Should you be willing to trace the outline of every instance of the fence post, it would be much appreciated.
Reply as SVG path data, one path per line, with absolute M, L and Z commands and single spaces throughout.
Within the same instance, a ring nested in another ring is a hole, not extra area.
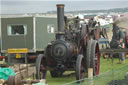
M 88 85 L 93 85 L 93 68 L 88 68 Z

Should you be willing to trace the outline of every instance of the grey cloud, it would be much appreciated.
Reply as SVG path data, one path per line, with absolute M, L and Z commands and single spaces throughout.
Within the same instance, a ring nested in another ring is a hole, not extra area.
M 3 0 L 1 5 L 3 6 L 1 7 L 2 13 L 14 13 L 12 14 L 19 13 L 40 13 L 48 11 L 56 10 L 56 6 L 55 5 L 59 3 L 67 5 L 65 7 L 66 12 L 67 11 L 76 10 L 84 10 L 99 9 L 108 9 L 113 8 L 128 7 L 128 1 L 80 1 L 76 0 L 78 1 L 74 0 L 73 1 L 71 0 L 72 1 L 67 0 L 69 1 L 65 0 L 61 1 L 55 0 L 56 1 L 52 0 L 44 1 L 45 0 L 41 1 L 39 0 L 40 1 L 30 0 L 32 1 L 28 0 L 26 1 L 16 0 L 18 1 L 10 0 Z

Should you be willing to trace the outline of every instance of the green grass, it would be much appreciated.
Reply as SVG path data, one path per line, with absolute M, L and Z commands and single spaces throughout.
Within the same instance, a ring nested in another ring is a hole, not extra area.
M 103 73 L 107 71 L 120 68 L 126 65 L 127 63 L 128 65 L 128 60 L 126 58 L 125 64 L 116 64 L 120 61 L 119 60 L 118 58 L 114 58 L 113 62 L 112 64 L 112 59 L 106 60 L 108 59 L 103 59 L 101 56 L 100 67 L 100 73 Z
M 47 81 L 48 85 L 61 85 L 75 80 L 75 74 L 73 74 L 69 76 L 65 76 L 56 78 L 52 78 L 50 74 L 50 72 L 48 72 L 47 75 Z M 65 75 L 66 74 L 67 75 L 71 73 L 75 73 L 72 71 L 73 72 L 67 71 L 63 74 Z
M 102 58 L 101 65 L 101 71 L 100 69 L 101 73 L 99 76 L 100 77 L 95 77 L 94 80 L 94 85 L 109 85 L 107 84 L 113 80 L 120 80 L 124 79 L 124 77 L 126 73 L 127 71 L 128 73 L 128 67 L 127 69 L 128 65 L 128 61 L 127 59 L 125 64 L 116 64 L 120 61 L 118 59 L 114 59 L 114 61 L 112 64 L 112 60 L 108 61 L 107 61 L 103 59 Z
M 114 59 L 113 64 L 111 59 L 108 60 L 106 59 L 103 59 L 101 56 L 100 69 L 100 75 L 99 77 L 95 77 L 94 79 L 94 83 L 96 83 L 93 85 L 106 85 L 106 83 L 114 79 L 123 79 L 126 72 L 128 72 L 128 68 L 127 70 L 126 66 L 128 62 L 127 58 L 125 64 L 116 64 L 120 61 L 118 59 Z M 47 74 L 47 81 L 48 85 L 62 85 L 66 83 L 68 83 L 74 81 L 75 81 L 75 74 L 68 76 L 61 77 L 57 78 L 53 78 L 51 77 L 49 71 Z M 69 72 L 69 71 L 63 74 L 68 74 L 73 72 Z M 76 85 L 74 84 L 67 84 L 70 85 Z M 86 85 L 84 82 L 82 85 Z M 85 82 L 87 81 L 89 80 L 85 80 Z

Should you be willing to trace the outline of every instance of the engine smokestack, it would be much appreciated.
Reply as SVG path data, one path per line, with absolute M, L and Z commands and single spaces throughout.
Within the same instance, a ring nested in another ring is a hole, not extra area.
M 63 32 L 64 30 L 64 4 L 58 4 L 56 5 L 57 9 L 57 18 L 58 28 L 58 32 Z

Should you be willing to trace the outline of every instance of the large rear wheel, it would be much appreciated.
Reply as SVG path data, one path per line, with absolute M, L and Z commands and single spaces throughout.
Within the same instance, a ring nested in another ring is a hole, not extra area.
M 91 49 L 91 53 L 90 62 L 90 67 L 93 68 L 93 72 L 94 76 L 99 74 L 100 68 L 100 55 L 99 46 L 96 40 L 93 40 L 92 43 L 92 45 L 90 49 Z

